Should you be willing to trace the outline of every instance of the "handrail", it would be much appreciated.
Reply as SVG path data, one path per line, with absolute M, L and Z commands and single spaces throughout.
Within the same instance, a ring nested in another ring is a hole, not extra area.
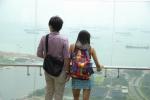
M 136 70 L 150 70 L 150 67 L 142 67 L 128 66 L 110 66 L 106 65 L 105 64 L 104 69 L 123 69 Z M 21 67 L 20 66 L 24 67 L 28 67 L 26 66 L 31 67 L 42 67 L 42 65 L 40 64 L 0 64 L 0 67 L 13 66 L 19 67 L 17 66 Z M 95 68 L 97 67 L 92 67 Z
M 21 67 L 21 66 L 23 67 L 27 67 L 27 76 L 31 75 L 30 74 L 29 71 L 29 67 L 39 67 L 40 69 L 40 76 L 42 76 L 42 70 L 41 72 L 42 65 L 37 65 L 39 64 L 35 65 L 37 64 L 0 64 L 0 68 L 5 67 L 12 67 L 12 66 L 17 67 Z
M 117 76 L 119 79 L 119 72 L 121 69 L 132 70 L 150 70 L 150 67 L 141 67 L 127 66 L 129 67 L 125 66 L 104 66 L 105 73 L 105 77 L 107 77 L 107 69 L 117 69 L 118 70 L 118 74 Z M 41 71 L 42 65 L 40 64 L 0 64 L 0 67 L 7 67 L 5 66 L 9 67 L 12 66 L 19 67 L 23 66 L 21 67 L 27 67 L 27 75 L 29 76 L 30 75 L 29 71 L 29 67 L 40 67 L 40 77 L 42 75 Z M 96 69 L 96 67 L 92 67 L 95 69 Z
M 125 66 L 119 66 L 121 67 L 117 66 L 106 66 L 105 68 L 104 66 L 105 72 L 105 77 L 107 77 L 107 69 L 117 69 L 118 71 L 118 75 L 117 76 L 119 79 L 119 73 L 121 69 L 132 70 L 150 70 L 150 67 L 141 67 L 129 66 L 131 67 L 127 66 L 129 67 Z
M 16 66 L 16 67 L 20 66 L 25 67 L 29 66 L 32 67 L 42 67 L 42 65 L 30 64 L 0 64 L 0 67 L 12 66 Z
M 123 69 L 136 70 L 150 70 L 150 67 L 141 67 L 129 66 L 107 66 L 103 68 L 106 69 Z

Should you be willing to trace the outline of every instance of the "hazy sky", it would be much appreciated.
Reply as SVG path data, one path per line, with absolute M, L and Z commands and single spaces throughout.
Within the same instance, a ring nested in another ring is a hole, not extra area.
M 14 23 L 19 22 L 25 24 L 38 24 L 41 26 L 47 26 L 47 23 L 50 17 L 54 15 L 58 15 L 62 17 L 63 17 L 64 20 L 66 25 L 95 25 L 112 26 L 115 21 L 116 26 L 122 26 L 122 27 L 139 25 L 144 26 L 150 26 L 149 23 L 145 23 L 150 21 L 150 2 L 145 2 L 142 0 L 127 0 L 129 1 L 123 0 L 117 0 L 114 4 L 113 0 L 1 0 L 0 3 L 0 13 L 1 11 L 0 17 L 0 21 L 4 23 L 8 22 L 12 22 Z

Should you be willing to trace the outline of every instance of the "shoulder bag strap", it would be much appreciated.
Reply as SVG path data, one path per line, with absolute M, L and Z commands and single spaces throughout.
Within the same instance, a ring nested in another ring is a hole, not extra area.
M 89 49 L 89 54 L 91 60 L 91 54 L 92 52 L 91 45 Z
M 47 56 L 48 48 L 48 41 L 49 33 L 48 35 L 47 33 L 45 42 L 46 46 L 46 54 Z

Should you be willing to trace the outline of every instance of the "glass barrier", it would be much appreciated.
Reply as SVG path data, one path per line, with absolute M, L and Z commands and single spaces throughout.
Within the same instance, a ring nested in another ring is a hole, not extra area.
M 91 100 L 148 100 L 149 96 L 150 89 L 149 84 L 149 75 L 148 70 L 142 69 L 141 66 L 146 66 L 150 69 L 150 64 L 149 60 L 150 54 L 150 28 L 149 30 L 150 22 L 150 4 L 150 0 L 82 0 L 0 0 L 0 64 L 8 65 L 12 64 L 24 65 L 37 64 L 41 65 L 43 60 L 36 57 L 36 50 L 41 37 L 44 35 L 49 33 L 48 22 L 51 16 L 58 15 L 64 19 L 64 25 L 60 33 L 64 35 L 69 39 L 70 44 L 75 42 L 78 32 L 83 29 L 88 30 L 91 34 L 91 44 L 97 52 L 98 57 L 103 65 L 118 66 L 134 66 L 135 68 L 127 67 L 129 68 L 110 68 L 108 67 L 99 73 L 95 73 L 93 77 L 93 85 L 94 87 L 91 93 Z M 18 67 L 20 66 L 0 66 L 0 100 L 40 100 L 44 98 L 44 89 L 45 83 L 42 69 L 28 66 Z M 67 100 L 72 100 L 71 87 L 70 82 L 66 83 L 66 87 L 64 99 Z M 136 70 L 136 67 L 139 69 L 141 70 Z
M 106 69 L 104 69 L 100 72 L 96 72 L 91 76 L 92 82 L 92 86 L 93 86 L 90 97 L 90 100 L 149 100 L 150 82 L 150 75 L 149 71 L 150 69 L 143 68 L 143 70 L 139 70 L 135 68 L 133 69 L 128 68 L 119 70 L 119 78 L 118 75 L 118 69 L 110 68 L 108 70 L 106 66 Z M 18 66 L 12 67 L 14 66 L 2 67 L 1 65 L 0 70 L 0 81 L 1 79 L 0 88 L 0 100 L 42 100 L 44 99 L 45 87 L 45 82 L 44 78 L 43 69 L 41 71 L 40 67 L 29 67 L 23 66 L 25 67 Z M 65 91 L 64 96 L 64 100 L 71 100 L 73 99 L 71 85 L 71 79 L 70 81 L 66 83 Z M 81 95 L 82 97 L 82 92 Z M 106 72 L 107 69 L 107 73 Z

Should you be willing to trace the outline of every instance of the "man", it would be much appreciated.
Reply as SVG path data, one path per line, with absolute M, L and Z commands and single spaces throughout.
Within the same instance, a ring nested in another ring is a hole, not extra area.
M 52 17 L 51 17 L 48 24 L 49 26 L 50 31 L 48 41 L 48 50 L 47 54 L 49 54 L 60 59 L 60 60 L 64 60 L 64 67 L 61 73 L 58 77 L 53 76 L 49 74 L 45 71 L 46 88 L 45 100 L 53 100 L 54 97 L 54 100 L 63 100 L 63 96 L 65 85 L 66 79 L 67 81 L 67 76 L 66 72 L 68 67 L 69 67 L 69 46 L 68 39 L 62 36 L 59 32 L 61 29 L 63 25 L 63 20 L 58 16 L 54 16 Z M 43 58 L 45 58 L 46 54 L 46 46 L 45 42 L 46 36 L 45 34 L 41 39 L 41 40 L 37 49 L 37 56 Z

